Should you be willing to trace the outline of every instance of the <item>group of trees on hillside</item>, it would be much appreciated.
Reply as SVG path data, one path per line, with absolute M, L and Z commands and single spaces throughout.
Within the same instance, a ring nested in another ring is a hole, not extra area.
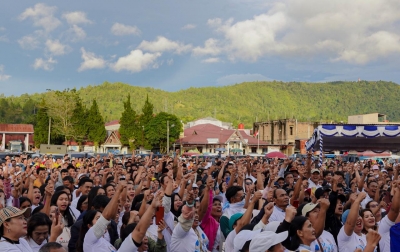
M 88 108 L 82 104 L 82 101 L 75 89 L 67 89 L 63 91 L 53 91 L 41 101 L 37 115 L 35 127 L 34 141 L 36 146 L 48 142 L 48 132 L 50 128 L 52 142 L 58 143 L 62 142 L 75 141 L 80 144 L 87 141 L 92 141 L 97 146 L 103 142 L 106 136 L 106 131 L 104 126 L 105 122 L 100 112 L 96 99 L 93 99 L 90 107 Z
M 50 126 L 51 138 L 51 143 L 67 143 L 70 141 L 75 141 L 80 144 L 87 142 L 93 142 L 95 146 L 98 146 L 106 140 L 107 134 L 103 117 L 100 112 L 97 100 L 93 99 L 90 107 L 88 108 L 83 104 L 82 100 L 75 89 L 67 89 L 63 91 L 51 91 L 38 105 L 38 110 L 35 121 L 35 131 L 34 138 L 36 147 L 48 142 L 48 134 Z M 171 143 L 178 139 L 182 128 L 181 122 L 175 115 L 162 112 L 154 115 L 154 106 L 149 100 L 148 96 L 139 114 L 132 108 L 130 94 L 128 94 L 127 99 L 123 103 L 124 110 L 120 119 L 120 127 L 119 131 L 122 144 L 128 146 L 132 149 L 140 148 L 151 149 L 155 148 L 163 151 L 166 149 L 167 135 L 167 120 L 170 126 L 169 139 Z
M 154 105 L 149 102 L 149 98 L 147 97 L 139 115 L 136 113 L 131 104 L 131 98 L 129 94 L 124 104 L 124 110 L 120 119 L 120 127 L 119 131 L 121 138 L 121 142 L 125 145 L 129 145 L 131 149 L 135 149 L 139 148 L 150 149 L 156 148 L 162 152 L 166 152 L 167 142 L 167 136 L 169 139 L 169 144 L 173 143 L 179 136 L 182 129 L 182 125 L 178 117 L 172 114 L 161 112 L 157 114 L 154 114 Z M 168 135 L 167 123 L 169 126 L 169 133 Z

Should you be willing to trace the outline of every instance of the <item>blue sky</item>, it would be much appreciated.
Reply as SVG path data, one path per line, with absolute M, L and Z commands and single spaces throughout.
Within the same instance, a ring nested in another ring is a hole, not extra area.
M 105 81 L 126 83 L 141 86 L 149 86 L 171 91 L 193 87 L 227 85 L 245 81 L 270 80 L 317 82 L 345 80 L 386 80 L 400 83 L 400 1 L 388 0 L 377 1 L 349 0 L 328 1 L 324 0 L 296 0 L 270 1 L 248 0 L 204 1 L 107 1 L 101 0 L 75 1 L 43 1 L 39 2 L 21 0 L 17 1 L 0 1 L 0 93 L 7 95 L 19 95 L 25 93 L 43 92 L 47 89 L 61 89 L 100 84 Z

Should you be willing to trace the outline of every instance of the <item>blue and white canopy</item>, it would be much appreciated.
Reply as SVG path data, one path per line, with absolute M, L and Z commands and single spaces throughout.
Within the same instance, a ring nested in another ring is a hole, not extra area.
M 306 142 L 306 149 L 310 150 L 337 151 L 348 151 L 353 150 L 360 151 L 364 151 L 368 150 L 376 152 L 390 151 L 395 152 L 400 151 L 400 125 L 344 125 L 324 124 L 319 126 L 315 129 L 311 138 Z

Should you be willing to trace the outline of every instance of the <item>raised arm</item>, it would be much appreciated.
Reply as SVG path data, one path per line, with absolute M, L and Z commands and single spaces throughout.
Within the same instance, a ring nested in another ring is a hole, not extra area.
M 359 213 L 360 203 L 365 199 L 366 195 L 366 193 L 364 192 L 360 192 L 351 207 L 346 222 L 344 226 L 344 230 L 347 236 L 351 236 L 353 233 L 358 217 Z
M 394 190 L 394 194 L 392 204 L 389 211 L 387 215 L 389 220 L 393 222 L 395 222 L 400 210 L 400 191 L 399 187 L 400 185 L 400 181 L 395 181 L 393 182 Z
M 109 220 L 114 219 L 117 213 L 118 209 L 118 203 L 120 196 L 123 191 L 127 186 L 127 185 L 126 181 L 119 181 L 118 186 L 117 184 L 117 189 L 114 196 L 113 196 L 111 200 L 104 210 L 103 209 L 102 215 L 105 219 L 111 221 Z
M 211 214 L 212 202 L 213 193 L 212 192 L 214 180 L 213 180 L 211 175 L 208 175 L 206 187 L 205 187 L 202 201 L 201 201 L 198 213 L 199 215 L 199 222 L 201 222 L 203 218 L 204 217 Z
M 250 223 L 255 203 L 262 197 L 262 193 L 260 191 L 256 191 L 258 192 L 255 192 L 253 198 L 249 204 L 245 212 L 241 218 L 237 221 L 237 224 L 235 228 L 235 232 L 238 233 L 239 233 L 242 228 L 247 224 Z

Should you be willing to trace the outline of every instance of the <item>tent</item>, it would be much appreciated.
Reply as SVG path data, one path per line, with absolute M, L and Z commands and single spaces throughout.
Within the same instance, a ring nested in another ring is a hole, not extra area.
M 400 125 L 387 124 L 369 125 L 358 125 L 342 124 L 338 125 L 334 124 L 321 124 L 314 131 L 311 138 L 306 143 L 306 147 L 307 151 L 313 150 L 314 151 L 320 151 L 320 165 L 322 162 L 322 153 L 325 151 L 349 151 L 354 150 L 359 152 L 370 151 L 377 153 L 381 153 L 385 151 L 397 152 L 400 151 Z

